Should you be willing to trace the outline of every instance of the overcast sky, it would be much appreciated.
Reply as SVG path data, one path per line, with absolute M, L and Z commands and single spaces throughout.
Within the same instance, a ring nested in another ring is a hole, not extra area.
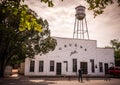
M 33 10 L 38 14 L 38 16 L 48 20 L 49 24 L 49 27 L 51 31 L 51 35 L 56 37 L 73 38 L 73 34 L 75 18 L 75 7 L 80 5 L 80 4 L 86 7 L 87 9 L 88 5 L 84 0 L 65 0 L 62 2 L 59 0 L 53 0 L 55 4 L 56 5 L 52 8 L 47 7 L 47 5 L 43 3 L 41 5 L 40 0 L 25 0 L 25 3 Z M 86 9 L 86 16 L 88 27 L 89 35 L 91 40 L 97 40 L 97 45 L 98 47 L 102 47 L 110 45 L 110 40 L 115 39 L 120 39 L 120 7 L 116 7 L 118 6 L 115 4 L 108 6 L 105 10 L 105 12 L 101 15 L 100 15 L 95 18 L 94 19 L 93 12 Z

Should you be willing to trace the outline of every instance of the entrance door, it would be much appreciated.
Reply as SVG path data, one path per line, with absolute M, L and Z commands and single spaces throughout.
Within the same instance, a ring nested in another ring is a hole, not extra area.
M 61 75 L 61 63 L 57 63 L 56 66 L 56 73 L 57 75 Z
M 87 62 L 80 62 L 80 68 L 82 69 L 83 73 L 83 74 L 87 74 L 88 73 L 87 66 Z
M 108 74 L 108 63 L 105 63 L 104 66 L 105 74 Z

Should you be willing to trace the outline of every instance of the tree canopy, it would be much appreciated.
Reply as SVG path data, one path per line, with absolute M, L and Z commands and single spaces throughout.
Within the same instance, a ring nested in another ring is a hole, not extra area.
M 116 2 L 117 2 L 119 7 L 120 5 L 120 0 L 85 0 L 89 5 L 88 10 L 90 10 L 94 12 L 94 16 L 96 16 L 103 13 L 105 8 L 109 5 L 114 4 Z
M 54 50 L 55 47 L 57 43 L 55 39 L 50 36 L 49 24 L 48 24 L 47 20 L 43 20 L 42 18 L 37 19 L 36 17 L 36 13 L 33 10 L 29 9 L 27 5 L 21 5 L 20 2 L 22 0 L 2 0 L 0 3 L 0 76 L 1 78 L 4 74 L 5 66 L 11 62 L 12 60 L 16 60 L 23 61 L 26 57 L 30 57 L 33 58 L 34 56 L 35 55 L 40 54 L 44 54 L 49 52 L 50 51 Z
M 115 64 L 116 66 L 120 66 L 120 41 L 117 39 L 112 39 L 114 40 L 110 40 L 112 41 L 110 42 L 113 48 L 114 48 L 115 53 L 114 57 L 115 55 Z
M 93 15 L 96 17 L 98 15 L 102 14 L 103 13 L 105 8 L 109 5 L 113 4 L 117 2 L 118 3 L 118 7 L 120 7 L 120 0 L 85 0 L 88 4 L 88 10 L 89 10 L 93 11 Z M 49 7 L 53 7 L 54 6 L 54 2 L 51 0 L 41 0 L 41 2 L 47 3 Z M 61 0 L 59 1 L 63 1 L 65 0 Z

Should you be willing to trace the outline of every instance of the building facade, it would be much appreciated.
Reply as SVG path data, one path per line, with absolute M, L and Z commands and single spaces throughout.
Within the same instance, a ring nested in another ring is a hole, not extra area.
M 25 61 L 25 70 L 24 74 L 27 76 L 48 76 L 65 75 L 74 75 L 78 74 L 78 70 L 80 67 L 83 71 L 83 74 L 98 75 L 103 75 L 107 73 L 107 69 L 113 65 L 114 65 L 114 50 L 110 48 L 99 48 L 98 49 L 96 40 L 89 40 L 81 39 L 65 38 L 61 38 L 55 37 L 55 38 L 57 41 L 57 45 L 55 49 L 55 50 L 43 55 L 36 55 L 34 59 L 26 58 Z

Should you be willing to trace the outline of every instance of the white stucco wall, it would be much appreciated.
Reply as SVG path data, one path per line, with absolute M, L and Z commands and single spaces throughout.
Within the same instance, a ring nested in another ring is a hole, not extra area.
M 56 75 L 56 64 L 57 62 L 61 62 L 62 66 L 62 74 L 69 75 L 76 75 L 76 73 L 72 72 L 72 59 L 76 58 L 77 60 L 77 69 L 81 68 L 80 67 L 80 62 L 87 62 L 88 68 L 88 74 L 97 75 L 102 75 L 105 73 L 103 72 L 99 72 L 99 62 L 108 63 L 108 65 L 109 67 L 111 62 L 114 63 L 114 53 L 113 49 L 109 49 L 99 48 L 96 47 L 96 40 L 82 40 L 78 39 L 64 38 L 59 38 L 55 37 L 55 38 L 57 41 L 57 45 L 54 51 L 50 52 L 47 54 L 40 56 L 41 55 L 36 55 L 34 61 L 35 59 L 35 71 L 33 72 L 29 72 L 30 64 L 30 59 L 27 58 L 25 61 L 25 75 Z M 98 68 L 95 68 L 95 72 L 93 74 L 91 71 L 91 64 L 90 59 L 94 59 L 95 63 L 95 66 L 96 64 Z M 55 69 L 54 67 L 55 71 L 54 72 L 50 72 L 50 60 L 54 60 L 55 62 Z M 44 61 L 44 70 L 43 72 L 39 72 L 39 61 L 42 60 Z M 64 61 L 68 61 L 68 72 L 66 72 L 65 68 L 66 66 L 64 62 Z M 66 48 L 65 46 L 66 44 Z M 82 45 L 82 49 L 81 47 Z M 61 47 L 61 51 L 60 49 Z M 71 54 L 72 53 L 74 54 Z

